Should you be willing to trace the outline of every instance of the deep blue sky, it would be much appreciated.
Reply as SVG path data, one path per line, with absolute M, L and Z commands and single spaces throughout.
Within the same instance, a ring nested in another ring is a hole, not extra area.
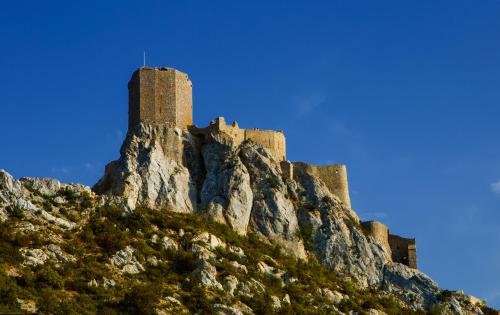
M 188 73 L 194 84 L 194 120 L 199 127 L 219 115 L 242 126 L 285 130 L 289 159 L 323 164 L 344 163 L 348 165 L 352 204 L 363 219 L 378 219 L 388 224 L 394 233 L 417 238 L 419 268 L 448 289 L 463 289 L 500 308 L 500 0 L 331 1 L 80 1 L 4 1 L 0 13 L 0 109 L 0 166 L 16 176 L 54 177 L 64 181 L 93 184 L 103 172 L 104 165 L 117 157 L 126 130 L 127 112 L 127 82 L 133 70 L 142 65 L 142 52 L 146 49 L 148 66 L 173 66 Z

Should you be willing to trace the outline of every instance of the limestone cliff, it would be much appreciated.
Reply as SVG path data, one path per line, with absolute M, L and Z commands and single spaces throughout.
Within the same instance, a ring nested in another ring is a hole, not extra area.
M 147 128 L 137 135 L 129 135 L 122 151 L 128 156 L 130 148 L 138 148 L 137 152 L 114 163 L 97 187 L 105 187 L 110 195 L 97 195 L 83 185 L 64 184 L 52 179 L 23 178 L 18 180 L 0 169 L 0 313 L 93 314 L 103 309 L 121 313 L 189 314 L 202 312 L 212 314 L 348 314 L 364 310 L 370 314 L 419 314 L 418 309 L 430 309 L 441 314 L 481 314 L 485 306 L 475 306 L 479 301 L 458 292 L 443 291 L 427 276 L 402 264 L 389 262 L 383 246 L 372 237 L 364 235 L 353 212 L 340 203 L 318 179 L 308 174 L 297 174 L 297 180 L 283 180 L 278 165 L 263 148 L 249 142 L 233 147 L 216 136 L 202 141 L 198 169 L 175 164 L 188 180 L 178 180 L 171 169 L 172 161 L 155 161 L 164 158 L 155 147 L 155 141 L 141 139 Z M 142 174 L 135 177 L 129 165 Z M 225 224 L 210 223 L 206 217 L 219 221 Z M 177 213 L 175 206 L 188 206 Z M 308 258 L 309 263 L 290 255 Z M 187 145 L 194 139 L 183 137 Z M 138 207 L 141 203 L 153 208 Z M 317 264 L 315 255 L 323 266 Z
M 121 158 L 107 165 L 105 175 L 94 187 L 95 192 L 113 197 L 107 200 L 113 202 L 124 200 L 131 211 L 138 205 L 154 207 L 159 210 L 191 212 L 203 215 L 215 221 L 225 223 L 242 235 L 250 231 L 258 233 L 302 259 L 314 256 L 324 265 L 353 280 L 362 287 L 379 287 L 391 292 L 416 309 L 437 303 L 442 290 L 432 280 L 417 270 L 390 261 L 390 253 L 370 235 L 363 233 L 358 216 L 335 197 L 320 179 L 307 172 L 298 172 L 291 179 L 283 174 L 280 165 L 266 149 L 250 140 L 235 144 L 230 136 L 222 132 L 215 131 L 196 136 L 186 130 L 157 126 L 139 125 L 133 132 L 129 132 L 121 150 Z M 177 149 L 175 153 L 169 152 L 173 140 Z

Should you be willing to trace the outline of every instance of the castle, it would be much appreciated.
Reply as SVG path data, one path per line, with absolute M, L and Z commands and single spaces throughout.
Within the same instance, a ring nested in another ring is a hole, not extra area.
M 172 68 L 162 68 L 142 67 L 134 72 L 128 84 L 129 94 L 129 118 L 128 125 L 129 131 L 133 130 L 138 124 L 161 125 L 173 128 L 185 129 L 194 135 L 202 135 L 213 130 L 226 135 L 235 146 L 249 139 L 267 149 L 281 166 L 283 176 L 292 179 L 300 172 L 304 172 L 319 178 L 327 187 L 348 209 L 352 208 L 349 194 L 346 165 L 340 164 L 317 166 L 301 162 L 291 162 L 286 159 L 286 143 L 284 133 L 281 131 L 240 128 L 236 122 L 227 125 L 223 117 L 219 117 L 212 121 L 208 127 L 200 128 L 194 126 L 192 118 L 193 109 L 192 104 L 192 83 L 187 74 Z M 415 239 L 408 239 L 390 234 L 388 228 L 380 222 L 374 221 L 368 221 L 361 224 L 365 233 L 371 236 L 384 247 L 392 260 L 416 268 L 416 250 Z M 164 150 L 174 156 L 180 154 L 174 140 Z

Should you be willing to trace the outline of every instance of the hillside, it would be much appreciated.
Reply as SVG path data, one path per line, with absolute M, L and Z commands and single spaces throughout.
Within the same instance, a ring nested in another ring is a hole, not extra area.
M 351 205 L 346 166 L 341 164 L 319 166 L 286 160 L 286 136 L 279 130 L 241 129 L 235 121 L 228 126 L 221 116 L 202 129 L 194 125 L 192 119 L 192 84 L 187 75 L 175 69 L 143 67 L 134 72 L 129 83 L 129 129 L 120 151 L 120 158 L 107 165 L 103 176 L 92 188 L 76 184 L 64 184 L 52 179 L 22 178 L 18 180 L 0 169 L 0 313 L 81 314 L 170 314 L 174 313 L 199 314 L 499 314 L 478 299 L 458 291 L 445 290 L 418 269 L 415 239 L 390 234 L 387 226 L 380 222 L 361 220 Z
M 196 314 L 355 314 L 422 314 L 428 312 L 432 314 L 494 314 L 492 310 L 459 292 L 443 291 L 429 278 L 417 270 L 387 260 L 383 247 L 363 231 L 355 214 L 327 191 L 320 180 L 303 173 L 299 182 L 284 180 L 278 167 L 266 150 L 251 142 L 241 143 L 236 156 L 215 137 L 203 149 L 203 154 L 211 156 L 204 178 L 220 185 L 215 189 L 204 189 L 201 200 L 217 201 L 228 208 L 220 207 L 218 212 L 186 209 L 182 185 L 191 185 L 193 181 L 182 181 L 184 169 L 177 165 L 153 167 L 167 161 L 154 150 L 162 138 L 146 133 L 149 129 L 140 127 L 140 135 L 130 134 L 122 149 L 122 158 L 110 167 L 100 186 L 111 176 L 126 176 L 126 180 L 115 180 L 106 189 L 125 188 L 117 195 L 99 195 L 83 185 L 63 184 L 51 179 L 23 178 L 17 181 L 4 171 L 0 171 L 0 216 L 2 220 L 0 247 L 0 313 L 35 312 L 45 314 L 111 314 L 115 313 L 146 314 L 191 313 Z M 168 184 L 176 189 L 152 191 L 151 187 L 158 187 L 158 170 L 166 171 Z M 252 204 L 259 203 L 260 212 L 255 213 L 254 206 L 245 206 L 243 186 Z M 169 200 L 164 206 L 154 202 Z M 131 162 L 136 158 L 142 159 L 139 164 Z M 133 194 L 129 191 L 142 191 L 150 192 Z M 250 209 L 246 216 L 241 209 Z M 129 207 L 131 202 L 136 204 L 133 210 Z

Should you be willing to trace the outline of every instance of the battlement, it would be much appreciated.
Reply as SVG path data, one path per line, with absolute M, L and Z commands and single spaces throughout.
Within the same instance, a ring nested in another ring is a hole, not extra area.
M 185 128 L 192 125 L 192 83 L 186 74 L 171 68 L 158 68 L 142 67 L 134 72 L 128 84 L 129 94 L 129 120 L 128 127 L 131 131 L 137 124 L 142 123 L 153 125 L 165 125 L 171 127 Z
M 389 256 L 392 261 L 404 264 L 412 268 L 417 268 L 416 247 L 416 242 L 414 238 L 403 238 L 403 237 L 391 234 L 388 228 L 380 222 L 376 221 L 367 221 L 361 223 L 362 227 L 366 234 L 371 236 L 384 247 Z
M 224 117 L 218 117 L 214 120 L 213 120 L 207 128 L 192 128 L 192 132 L 196 134 L 202 134 L 215 131 L 220 132 L 228 136 L 228 137 L 233 144 L 237 146 L 246 140 L 250 140 L 260 145 L 269 151 L 277 161 L 282 161 L 286 160 L 286 142 L 285 137 L 282 131 L 253 129 L 241 129 L 235 121 L 230 125 L 226 124 Z

